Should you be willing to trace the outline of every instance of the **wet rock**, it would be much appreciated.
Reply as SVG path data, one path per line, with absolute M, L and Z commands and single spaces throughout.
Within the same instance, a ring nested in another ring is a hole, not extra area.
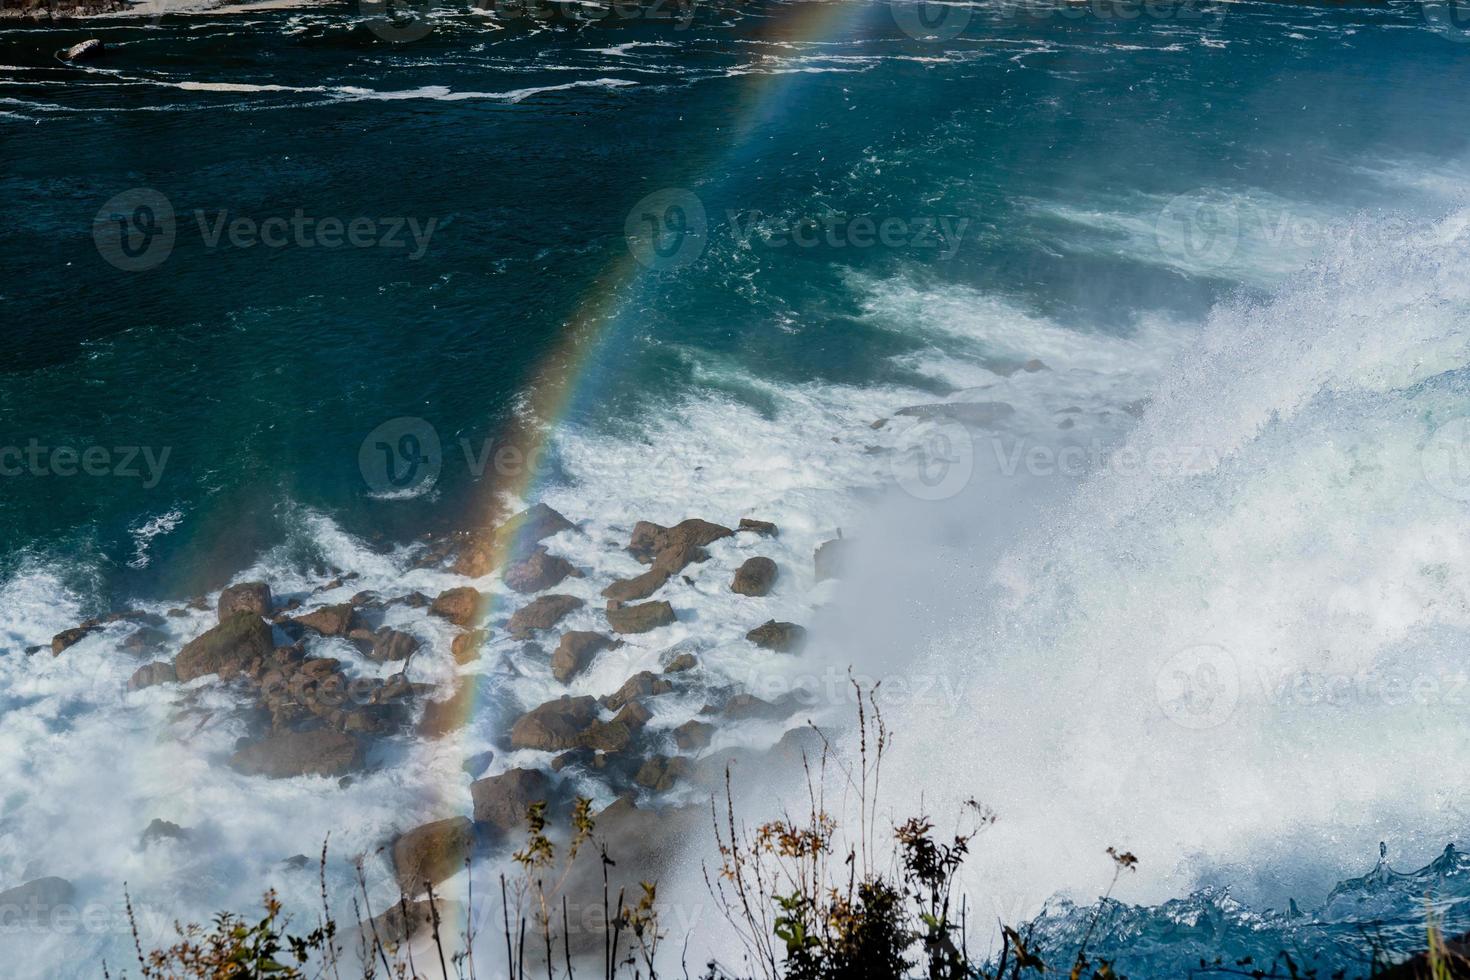
M 159 661 L 144 665 L 136 670 L 130 678 L 127 685 L 129 691 L 136 691 L 161 684 L 177 682 L 178 678 L 174 665 L 167 662 Z
M 479 658 L 483 646 L 490 635 L 488 630 L 482 629 L 475 629 L 459 635 L 452 640 L 451 649 L 452 654 L 457 663 L 463 664 L 471 662 Z
M 476 822 L 492 827 L 504 834 L 510 835 L 520 830 L 525 822 L 528 809 L 532 803 L 549 800 L 550 782 L 540 770 L 517 768 L 498 775 L 473 782 L 470 788 L 474 806 L 474 818 Z
M 568 577 L 580 577 L 580 573 L 565 559 L 551 555 L 543 548 L 537 548 L 530 556 L 507 567 L 504 574 L 504 580 L 507 587 L 522 594 L 528 594 L 544 590 L 558 585 Z
M 447 590 L 437 597 L 430 606 L 429 613 L 463 627 L 470 627 L 479 614 L 482 597 L 479 591 L 471 587 L 460 587 Z
M 92 625 L 88 626 L 84 625 L 62 631 L 54 636 L 51 642 L 51 649 L 54 657 L 89 636 L 101 630 L 100 626 Z
M 364 590 L 355 594 L 348 600 L 348 604 L 359 609 L 367 608 L 371 609 L 382 608 L 385 604 L 374 590 Z
M 969 403 L 943 403 L 905 407 L 894 414 L 900 416 L 917 418 L 921 420 L 951 420 L 970 428 L 990 428 L 1011 418 L 1015 413 L 1014 407 L 1004 402 L 973 402 Z
M 538 503 L 511 518 L 488 534 L 477 535 L 462 547 L 454 568 L 456 572 L 476 579 L 493 570 L 496 554 L 507 554 L 514 548 L 529 548 L 544 539 L 562 531 L 574 528 L 574 524 L 552 508 L 542 503 Z
M 395 875 L 402 893 L 409 897 L 415 897 L 425 892 L 426 883 L 435 885 L 461 872 L 473 852 L 475 835 L 472 822 L 466 817 L 455 817 L 420 826 L 403 834 L 394 841 L 391 852 Z
M 814 564 L 815 574 L 817 582 L 840 577 L 843 564 L 850 551 L 850 544 L 846 539 L 838 538 L 824 543 L 817 548 L 814 554 Z
M 495 758 L 495 753 L 491 751 L 485 751 L 469 757 L 462 764 L 462 769 L 473 779 L 480 777 L 488 768 Z
M 70 62 L 92 60 L 102 57 L 106 50 L 104 43 L 99 39 L 89 39 L 71 46 L 62 53 L 62 59 Z
M 594 721 L 580 737 L 580 743 L 583 747 L 607 753 L 618 753 L 626 751 L 642 731 L 647 722 L 651 717 L 651 713 L 636 701 L 625 705 L 611 721 Z
M 793 623 L 771 620 L 747 632 L 746 638 L 759 647 L 783 653 L 798 653 L 806 644 L 807 632 L 805 628 Z
M 617 710 L 638 698 L 655 696 L 670 692 L 674 689 L 673 684 L 664 678 L 649 671 L 642 671 L 629 678 L 617 691 L 600 699 L 603 706 L 611 710 Z
M 407 660 L 420 646 L 419 640 L 411 634 L 396 630 L 385 628 L 377 632 L 371 651 L 366 655 L 378 663 Z
M 708 747 L 711 742 L 716 727 L 710 724 L 696 720 L 691 720 L 673 729 L 673 736 L 676 746 L 683 751 L 694 751 Z
M 687 552 L 688 547 L 702 547 L 722 538 L 730 536 L 735 532 L 726 527 L 696 518 L 691 518 L 671 527 L 665 527 L 652 522 L 641 521 L 636 524 L 631 536 L 628 550 L 636 559 L 645 564 L 652 564 L 661 553 L 670 551 Z
M 698 667 L 698 660 L 693 653 L 684 652 L 676 655 L 664 666 L 664 674 L 670 674 L 684 672 Z
M 222 623 L 237 612 L 250 612 L 263 618 L 270 616 L 273 606 L 272 592 L 268 584 L 263 582 L 248 582 L 230 586 L 222 591 L 217 604 L 218 621 Z
M 566 683 L 587 668 L 598 653 L 617 646 L 618 642 L 604 635 L 590 631 L 572 631 L 563 635 L 551 659 L 552 674 L 559 682 Z
M 18 925 L 39 926 L 49 925 L 57 913 L 75 916 L 75 889 L 71 882 L 59 877 L 43 877 L 0 892 L 0 916 L 10 929 Z
M 421 592 L 413 591 L 403 596 L 392 599 L 383 604 L 386 606 L 403 605 L 409 608 L 424 608 L 431 605 L 431 600 Z
M 236 752 L 230 761 L 231 767 L 247 775 L 259 775 L 274 779 L 308 775 L 339 777 L 362 767 L 362 746 L 355 737 L 336 731 L 319 730 L 306 732 L 281 732 L 273 734 Z
M 239 673 L 254 659 L 270 657 L 274 651 L 270 625 L 254 613 L 241 611 L 234 614 L 222 623 L 186 644 L 174 661 L 178 679 L 186 683 L 198 677 L 215 674 L 227 679 Z
M 617 580 L 602 590 L 601 595 L 609 599 L 625 602 L 643 599 L 653 594 L 667 582 L 672 573 L 667 568 L 655 567 L 631 579 Z
M 670 758 L 656 754 L 645 761 L 635 776 L 635 783 L 652 791 L 661 793 L 672 790 L 678 780 L 691 777 L 693 769 L 688 758 L 682 757 Z
M 766 557 L 753 557 L 746 560 L 736 571 L 730 589 L 737 593 L 754 597 L 759 597 L 768 595 L 778 575 L 778 568 L 774 561 Z
M 139 848 L 145 848 L 152 844 L 168 841 L 187 842 L 193 836 L 191 831 L 176 824 L 160 818 L 154 818 L 141 834 L 139 840 Z
M 450 699 L 427 702 L 419 724 L 419 734 L 429 738 L 438 738 L 463 726 L 468 720 L 476 690 L 477 678 L 470 677 L 459 680 Z
M 580 738 L 588 727 L 597 719 L 598 709 L 596 700 L 590 696 L 575 697 L 564 696 L 559 699 L 545 703 L 530 711 L 515 722 L 509 735 L 513 748 L 552 751 L 562 751 L 578 747 Z
M 143 627 L 128 636 L 122 643 L 122 649 L 126 652 L 138 656 L 157 650 L 167 644 L 169 640 L 168 634 L 151 627 Z
M 709 554 L 706 549 L 691 542 L 685 542 L 673 545 L 659 552 L 653 559 L 652 567 L 654 571 L 671 575 L 681 571 L 691 564 L 703 563 L 709 559 Z M 689 576 L 684 576 L 686 581 L 690 581 Z
M 585 605 L 584 601 L 574 596 L 561 594 L 540 596 L 516 611 L 510 619 L 506 629 L 515 637 L 523 639 L 529 637 L 534 630 L 550 630 L 567 615 Z
M 344 603 L 325 607 L 305 615 L 296 617 L 293 622 L 325 636 L 334 637 L 346 637 L 360 625 L 356 609 L 348 603 Z
M 749 518 L 742 518 L 738 523 L 737 531 L 751 532 L 763 536 L 775 537 L 779 535 L 779 530 L 776 524 L 766 521 Z
M 793 704 L 784 702 L 773 703 L 747 693 L 740 693 L 731 697 L 720 710 L 714 711 L 707 707 L 703 713 L 713 714 L 717 713 L 730 721 L 738 721 L 755 719 L 774 720 L 789 717 L 793 709 Z
M 607 609 L 607 618 L 612 629 L 621 634 L 635 634 L 644 633 L 660 627 L 674 623 L 676 619 L 672 606 L 666 601 L 658 601 L 635 605 Z

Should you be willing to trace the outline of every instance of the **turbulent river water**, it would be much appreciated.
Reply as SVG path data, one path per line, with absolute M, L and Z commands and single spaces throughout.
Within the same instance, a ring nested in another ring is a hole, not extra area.
M 1431 889 L 1454 922 L 1467 887 L 1453 852 L 1418 878 L 1368 870 L 1384 839 L 1399 870 L 1429 865 L 1466 827 L 1465 726 L 1470 550 L 1465 537 L 1470 346 L 1464 107 L 1470 36 L 1447 4 L 914 3 L 762 0 L 525 16 L 510 8 L 365 9 L 332 2 L 211 17 L 172 9 L 50 28 L 0 21 L 0 246 L 6 350 L 0 374 L 0 887 L 58 874 L 101 911 L 102 926 L 66 934 L 0 933 L 14 976 L 84 976 L 132 944 L 118 917 L 122 881 L 160 921 L 253 902 L 280 862 L 332 832 L 350 850 L 468 800 L 459 760 L 424 747 L 346 788 L 244 779 L 217 764 L 239 733 L 224 725 L 165 740 L 166 703 L 123 704 L 120 683 L 136 665 L 103 633 L 58 656 L 25 653 L 86 616 L 128 606 L 162 612 L 241 577 L 309 589 L 325 567 L 360 571 L 351 588 L 447 588 L 448 574 L 409 568 L 417 536 L 474 523 L 502 434 L 519 425 L 545 433 L 544 467 L 498 487 L 508 506 L 544 499 L 589 531 L 566 554 L 591 569 L 634 519 L 769 517 L 784 529 L 772 557 L 801 572 L 767 601 L 771 614 L 819 627 L 807 673 L 854 668 L 888 683 L 896 785 L 937 812 L 975 795 L 998 811 L 970 883 L 1007 922 L 1035 916 L 1053 891 L 1087 904 L 1108 882 L 1107 845 L 1132 847 L 1144 863 L 1121 884 L 1106 939 L 1139 976 L 1179 976 L 1202 955 L 1310 948 L 1340 966 L 1364 956 L 1369 921 L 1412 946 Z M 433 479 L 386 480 L 373 453 L 405 436 L 436 442 Z M 811 550 L 842 527 L 865 559 L 843 587 L 811 582 Z M 194 849 L 139 848 L 138 832 L 155 816 L 203 829 Z M 733 599 L 714 587 L 686 598 L 700 622 L 723 622 Z M 1088 913 L 1054 903 L 1039 921 L 1064 942 Z M 530 706 L 555 694 L 533 677 L 506 678 L 507 697 Z M 105 41 L 105 58 L 67 65 L 56 52 L 89 36 Z M 738 679 L 742 629 L 706 652 Z M 415 680 L 443 682 L 454 664 L 426 657 Z M 209 623 L 194 612 L 167 625 L 180 642 Z M 316 881 L 278 881 L 287 899 L 310 903 Z

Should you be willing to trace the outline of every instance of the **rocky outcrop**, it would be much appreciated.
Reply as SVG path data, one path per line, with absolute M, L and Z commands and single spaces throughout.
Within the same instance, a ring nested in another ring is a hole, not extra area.
M 625 704 L 615 717 L 608 721 L 595 720 L 582 734 L 579 741 L 582 747 L 608 753 L 618 753 L 626 751 L 641 732 L 651 717 L 651 712 L 636 701 Z
M 357 611 L 349 602 L 325 607 L 302 616 L 295 617 L 292 622 L 310 629 L 319 634 L 330 637 L 345 637 L 360 626 Z
M 218 622 L 222 623 L 237 612 L 251 612 L 261 617 L 269 617 L 273 608 L 273 599 L 270 586 L 263 582 L 247 582 L 230 586 L 222 591 L 217 603 L 217 614 Z
M 660 793 L 672 790 L 678 780 L 689 778 L 693 772 L 693 768 L 688 757 L 675 757 L 671 758 L 656 754 L 645 761 L 635 776 L 635 783 L 647 789 Z
M 563 635 L 551 659 L 552 674 L 559 682 L 566 683 L 587 668 L 599 652 L 616 647 L 618 642 L 601 634 L 590 631 L 572 631 Z
M 362 746 L 356 738 L 344 733 L 328 730 L 301 732 L 290 731 L 272 734 L 237 751 L 230 761 L 231 767 L 247 775 L 259 775 L 274 779 L 310 775 L 340 777 L 361 767 L 362 761 Z
M 635 601 L 649 597 L 665 584 L 673 574 L 669 569 L 656 566 L 648 571 L 630 579 L 617 580 L 602 590 L 601 595 L 609 599 L 622 602 Z
M 636 524 L 631 536 L 628 551 L 643 564 L 652 564 L 664 552 L 687 553 L 690 547 L 701 547 L 733 534 L 732 529 L 696 518 L 691 518 L 671 527 L 665 527 L 649 521 L 641 521 Z
M 95 625 L 84 625 L 62 631 L 54 636 L 51 642 L 51 650 L 54 656 L 58 655 L 67 649 L 89 636 L 101 630 L 101 626 Z
M 429 608 L 430 614 L 445 619 L 454 624 L 463 627 L 472 626 L 479 613 L 482 597 L 478 590 L 468 586 L 449 589 L 435 598 Z
M 461 634 L 453 638 L 451 645 L 452 655 L 457 663 L 464 664 L 472 662 L 479 658 L 483 646 L 489 636 L 489 631 L 484 629 L 476 629 Z
M 598 717 L 597 701 L 592 696 L 564 697 L 541 705 L 524 715 L 511 727 L 510 738 L 512 747 L 519 749 L 532 749 L 550 751 L 562 751 L 578 747 L 583 733 Z
M 708 747 L 711 742 L 714 731 L 714 725 L 696 720 L 691 720 L 675 728 L 672 733 L 676 746 L 682 751 L 695 751 Z
M 522 639 L 527 638 L 535 631 L 552 629 L 565 617 L 585 604 L 583 600 L 574 596 L 561 594 L 554 594 L 539 597 L 516 611 L 511 617 L 507 627 L 512 636 Z
M 89 39 L 71 46 L 64 51 L 61 56 L 63 60 L 72 62 L 92 60 L 102 57 L 106 50 L 104 43 L 98 39 Z
M 816 579 L 819 582 L 841 576 L 844 563 L 850 550 L 850 544 L 846 539 L 838 538 L 823 543 L 814 552 L 814 567 Z
M 177 682 L 178 678 L 174 665 L 167 662 L 159 661 L 144 665 L 136 670 L 130 678 L 127 686 L 129 691 L 137 691 L 161 684 Z
M 178 679 L 186 683 L 198 677 L 216 673 L 226 680 L 246 669 L 254 659 L 269 657 L 273 651 L 271 627 L 255 613 L 242 611 L 234 614 L 226 620 L 188 643 L 177 656 L 175 664 Z
M 776 524 L 766 521 L 749 518 L 741 518 L 736 531 L 753 533 L 763 536 L 774 537 L 779 535 L 779 530 Z
M 517 550 L 528 550 L 541 540 L 576 526 L 561 514 L 544 504 L 538 503 L 510 519 L 489 533 L 475 536 L 462 547 L 454 568 L 456 572 L 476 579 L 493 570 L 497 554 L 503 557 Z
M 807 635 L 806 628 L 793 623 L 770 620 L 747 633 L 746 638 L 759 647 L 782 653 L 797 653 L 805 646 Z
M 191 831 L 176 824 L 160 818 L 154 818 L 140 835 L 139 842 L 140 849 L 144 849 L 153 844 L 165 842 L 187 843 L 193 835 Z
M 469 718 L 476 690 L 477 678 L 467 677 L 459 680 L 453 694 L 446 700 L 427 702 L 419 726 L 419 734 L 429 738 L 438 738 L 465 725 Z
M 604 707 L 615 711 L 636 699 L 664 694 L 674 690 L 673 684 L 666 679 L 649 671 L 642 671 L 629 678 L 617 691 L 600 699 Z
M 760 597 L 768 594 L 773 586 L 778 574 L 777 564 L 771 559 L 766 557 L 753 557 L 748 559 L 737 569 L 731 584 L 731 591 L 753 597 Z
M 681 673 L 698 667 L 698 661 L 693 653 L 683 652 L 676 655 L 670 659 L 664 667 L 664 674 Z
M 676 618 L 672 606 L 666 601 L 657 601 L 637 605 L 612 608 L 607 609 L 607 618 L 612 629 L 621 634 L 640 634 L 675 622 Z
M 505 569 L 504 580 L 507 587 L 521 594 L 530 594 L 554 587 L 569 577 L 580 577 L 580 573 L 565 559 L 551 555 L 543 548 L 537 548 L 531 555 L 524 559 L 511 564 Z
M 470 788 L 474 806 L 474 818 L 476 822 L 494 828 L 503 834 L 510 835 L 520 830 L 525 822 L 528 809 L 532 803 L 549 800 L 550 782 L 540 770 L 517 768 L 498 775 L 479 780 L 471 784 Z
M 375 661 L 381 663 L 406 660 L 416 652 L 421 642 L 411 634 L 393 629 L 384 628 L 375 635 L 372 647 L 366 656 Z
M 420 826 L 401 835 L 394 841 L 391 851 L 395 876 L 403 895 L 412 898 L 424 893 L 427 885 L 436 885 L 460 872 L 473 854 L 475 837 L 474 826 L 467 817 L 455 817 Z

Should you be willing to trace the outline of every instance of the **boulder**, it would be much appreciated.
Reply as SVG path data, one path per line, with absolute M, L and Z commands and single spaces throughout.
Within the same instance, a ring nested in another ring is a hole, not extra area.
M 675 622 L 676 618 L 672 606 L 666 601 L 658 601 L 635 605 L 607 609 L 608 623 L 614 631 L 621 634 L 635 634 L 644 633 Z
M 636 559 L 645 564 L 652 564 L 659 554 L 674 549 L 683 549 L 687 546 L 700 547 L 733 534 L 732 529 L 696 518 L 691 518 L 671 527 L 665 527 L 652 522 L 641 521 L 636 524 L 631 536 L 628 550 Z
M 489 767 L 495 757 L 494 751 L 488 750 L 468 757 L 462 764 L 462 770 L 473 779 L 479 778 Z
M 574 596 L 562 594 L 554 594 L 539 597 L 517 610 L 510 618 L 507 629 L 514 637 L 522 639 L 529 637 L 533 631 L 551 629 L 566 616 L 585 605 L 583 600 Z
M 174 661 L 178 679 L 186 683 L 202 676 L 215 673 L 227 679 L 240 672 L 255 658 L 268 658 L 274 651 L 271 626 L 254 613 L 241 611 L 234 614 L 223 622 L 186 644 Z
M 673 683 L 649 671 L 642 671 L 629 678 L 617 691 L 600 699 L 603 706 L 611 710 L 617 710 L 638 698 L 660 695 L 674 690 Z
M 84 625 L 62 631 L 54 636 L 51 642 L 51 649 L 54 657 L 87 637 L 101 630 L 101 626 L 93 625 Z
M 676 655 L 664 666 L 664 674 L 680 673 L 693 669 L 698 666 L 698 661 L 694 654 L 688 652 L 684 652 Z
M 680 572 L 691 563 L 701 563 L 709 560 L 709 554 L 706 549 L 691 542 L 676 543 L 661 551 L 653 558 L 652 569 L 670 575 Z
M 690 760 L 684 757 L 668 757 L 656 755 L 646 760 L 640 768 L 634 780 L 637 784 L 654 792 L 667 792 L 674 788 L 677 780 L 690 777 L 692 770 Z
M 420 646 L 419 640 L 411 634 L 385 627 L 376 634 L 371 651 L 366 654 L 371 659 L 379 663 L 407 660 Z
M 749 518 L 741 518 L 736 531 L 751 532 L 763 536 L 775 537 L 779 535 L 779 530 L 776 524 L 770 522 Z
M 548 779 L 540 770 L 517 768 L 495 776 L 479 780 L 471 784 L 470 790 L 474 805 L 475 822 L 492 827 L 507 835 L 518 832 L 525 822 L 528 809 L 532 803 L 549 799 L 550 787 Z
M 328 729 L 304 732 L 278 732 L 238 750 L 230 761 L 231 767 L 247 775 L 259 775 L 274 779 L 308 775 L 340 777 L 359 768 L 362 763 L 362 747 L 355 737 Z
M 541 705 L 519 718 L 512 727 L 510 734 L 511 745 L 515 748 L 551 751 L 562 751 L 578 747 L 583 733 L 598 717 L 598 705 L 592 696 L 564 697 Z
M 821 544 L 814 553 L 814 565 L 816 580 L 820 582 L 829 579 L 841 577 L 843 563 L 851 549 L 847 539 L 837 538 Z
M 61 56 L 63 61 L 79 61 L 92 60 L 103 56 L 106 50 L 104 43 L 99 39 L 89 39 L 70 46 Z
M 167 662 L 159 661 L 144 665 L 136 670 L 130 678 L 127 686 L 129 691 L 136 691 L 161 684 L 177 682 L 178 678 L 174 665 Z
M 462 549 L 454 567 L 454 571 L 475 579 L 490 572 L 494 566 L 496 554 L 512 554 L 518 550 L 527 550 L 542 540 L 564 530 L 575 528 L 574 524 L 552 508 L 542 503 L 538 503 L 511 518 L 491 532 L 473 537 Z
M 431 606 L 431 600 L 421 592 L 414 591 L 405 595 L 386 601 L 383 606 L 403 605 L 409 608 L 419 609 Z
M 479 658 L 482 647 L 489 637 L 489 631 L 484 629 L 474 629 L 456 636 L 452 639 L 451 650 L 452 654 L 457 663 L 463 664 L 471 662 Z
M 719 712 L 723 717 L 733 721 L 756 719 L 773 720 L 786 718 L 793 712 L 790 704 L 769 702 L 749 693 L 739 693 L 730 698 Z
M 447 620 L 462 627 L 470 627 L 479 615 L 482 597 L 479 591 L 471 587 L 459 587 L 447 590 L 434 599 L 429 609 L 430 614 Z
M 0 919 L 11 929 L 21 925 L 48 926 L 58 912 L 75 917 L 78 910 L 74 908 L 75 889 L 71 882 L 58 877 L 43 877 L 0 892 Z
M 136 656 L 140 656 L 159 649 L 169 642 L 169 635 L 155 628 L 144 626 L 131 634 L 122 642 L 122 649 L 126 652 Z
M 747 632 L 746 638 L 759 647 L 783 653 L 799 652 L 805 644 L 807 633 L 806 628 L 793 623 L 771 620 Z
M 466 817 L 455 817 L 423 825 L 405 833 L 395 840 L 391 849 L 394 872 L 401 891 L 407 897 L 415 897 L 425 892 L 426 886 L 440 883 L 461 871 L 473 853 L 475 836 L 472 822 Z
M 563 635 L 551 659 L 552 674 L 558 681 L 565 684 L 588 667 L 597 654 L 604 650 L 616 647 L 619 642 L 601 634 L 590 631 L 572 631 Z
M 324 636 L 335 637 L 345 637 L 359 626 L 357 611 L 349 602 L 324 607 L 302 616 L 295 617 L 293 622 L 310 629 Z
M 248 582 L 229 586 L 221 592 L 217 605 L 218 622 L 223 622 L 237 612 L 251 612 L 263 618 L 270 616 L 273 606 L 273 599 L 271 590 L 268 584 L 263 582 Z
M 582 747 L 606 753 L 617 753 L 626 751 L 641 732 L 652 715 L 648 710 L 635 701 L 625 705 L 611 721 L 596 720 L 581 734 L 580 743 Z
M 660 567 L 655 567 L 631 579 L 617 580 L 602 590 L 601 595 L 606 598 L 622 602 L 634 601 L 649 597 L 665 584 L 672 575 L 670 570 Z
M 672 733 L 676 746 L 682 751 L 694 751 L 708 747 L 716 727 L 710 724 L 696 720 L 691 720 L 673 729 Z
M 731 586 L 733 592 L 749 596 L 758 597 L 768 595 L 778 575 L 777 565 L 772 559 L 765 557 L 753 557 L 746 560 L 735 573 Z
M 560 557 L 551 555 L 543 548 L 537 548 L 528 558 L 509 564 L 504 573 L 504 580 L 507 587 L 521 594 L 528 594 L 554 587 L 570 576 L 581 576 L 571 563 Z
M 459 680 L 453 694 L 447 700 L 426 702 L 419 726 L 419 733 L 425 737 L 437 738 L 466 725 L 472 709 L 478 678 L 469 677 Z
M 192 836 L 191 831 L 169 821 L 158 818 L 154 818 L 141 834 L 139 840 L 139 848 L 146 848 L 152 844 L 167 841 L 187 842 Z

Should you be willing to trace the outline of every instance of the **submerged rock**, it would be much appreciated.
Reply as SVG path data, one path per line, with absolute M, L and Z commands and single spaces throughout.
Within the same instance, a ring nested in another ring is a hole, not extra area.
M 454 637 L 451 644 L 451 652 L 457 663 L 463 664 L 471 662 L 479 658 L 483 646 L 490 636 L 489 631 L 485 629 L 475 629 Z
M 134 655 L 141 655 L 157 650 L 167 644 L 169 640 L 168 634 L 152 627 L 145 626 L 131 634 L 122 642 L 122 650 Z
M 635 634 L 644 633 L 660 627 L 674 623 L 676 619 L 672 606 L 666 601 L 657 601 L 638 605 L 607 609 L 607 618 L 612 629 L 621 634 Z
M 778 567 L 772 559 L 765 557 L 753 557 L 748 559 L 737 569 L 731 584 L 731 591 L 753 597 L 760 597 L 768 595 L 778 576 Z
M 667 792 L 673 788 L 678 780 L 689 778 L 694 771 L 689 759 L 685 757 L 675 757 L 671 758 L 656 754 L 645 761 L 635 776 L 635 783 L 655 792 Z
M 392 858 L 396 879 L 403 894 L 411 898 L 423 893 L 427 884 L 436 885 L 461 871 L 473 853 L 475 836 L 472 822 L 466 817 L 455 817 L 420 826 L 401 835 L 392 845 Z
M 237 612 L 251 612 L 263 618 L 271 614 L 273 607 L 273 597 L 269 584 L 262 582 L 247 582 L 230 586 L 222 591 L 217 603 L 217 614 L 218 622 L 222 623 Z
M 380 663 L 407 660 L 420 647 L 420 641 L 412 635 L 401 631 L 385 628 L 376 634 L 371 650 L 366 655 L 371 659 Z
M 270 735 L 258 742 L 246 746 L 235 753 L 230 762 L 233 768 L 247 775 L 260 775 L 275 779 L 309 775 L 339 777 L 360 768 L 362 763 L 362 747 L 356 738 L 344 733 L 328 730 L 304 732 L 283 732 Z
M 592 631 L 572 631 L 563 635 L 551 659 L 552 675 L 560 682 L 565 684 L 589 666 L 598 653 L 617 646 L 619 641 Z
M 708 747 L 711 742 L 716 727 L 708 723 L 695 720 L 691 720 L 675 728 L 672 733 L 676 746 L 683 751 L 693 751 Z
M 512 636 L 523 639 L 529 637 L 533 631 L 551 629 L 566 616 L 585 605 L 583 600 L 574 596 L 562 594 L 553 594 L 539 597 L 516 611 L 510 619 L 507 628 Z
M 127 686 L 129 691 L 136 691 L 161 684 L 178 682 L 178 678 L 174 664 L 162 661 L 158 661 L 144 665 L 136 670 L 130 678 Z
M 848 540 L 839 537 L 821 544 L 814 553 L 814 566 L 815 574 L 817 582 L 840 577 L 843 565 L 851 549 Z
M 178 679 L 184 683 L 209 674 L 217 674 L 227 679 L 242 671 L 256 658 L 265 659 L 274 652 L 270 625 L 253 612 L 242 611 L 232 615 L 225 621 L 186 644 L 174 661 Z

